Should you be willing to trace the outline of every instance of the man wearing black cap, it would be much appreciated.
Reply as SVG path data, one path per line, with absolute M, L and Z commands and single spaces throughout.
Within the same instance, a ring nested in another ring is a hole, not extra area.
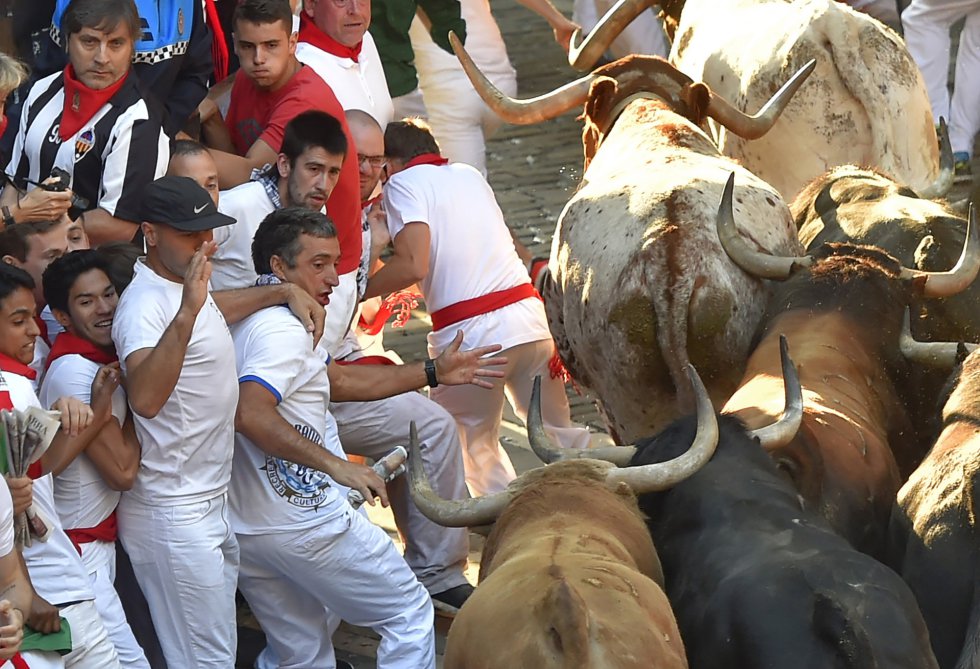
M 238 545 L 230 529 L 226 500 L 234 443 L 234 416 L 239 393 L 234 347 L 227 325 L 270 305 L 287 304 L 317 338 L 322 330 L 323 310 L 304 292 L 286 284 L 209 293 L 210 257 L 214 253 L 213 228 L 233 224 L 235 220 L 218 212 L 210 195 L 190 178 L 166 176 L 150 184 L 143 193 L 142 228 L 148 255 L 136 263 L 133 281 L 120 297 L 111 333 L 127 382 L 128 398 L 142 450 L 140 469 L 133 488 L 122 496 L 118 510 L 119 534 L 146 598 L 169 667 L 226 668 L 234 667 L 236 644 L 234 596 L 239 562 Z

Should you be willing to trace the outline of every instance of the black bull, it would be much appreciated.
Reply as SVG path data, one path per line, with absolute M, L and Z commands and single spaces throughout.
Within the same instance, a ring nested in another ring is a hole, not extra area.
M 714 458 L 697 473 L 667 492 L 640 495 L 640 507 L 645 513 L 664 568 L 667 592 L 683 636 L 691 669 L 825 667 L 930 669 L 938 666 L 930 648 L 927 630 L 911 592 L 893 571 L 855 549 L 829 529 L 824 520 L 803 510 L 797 493 L 757 442 L 749 438 L 737 418 L 719 417 L 720 440 Z M 679 420 L 655 437 L 640 443 L 632 464 L 637 465 L 669 460 L 687 447 L 695 430 L 692 419 Z

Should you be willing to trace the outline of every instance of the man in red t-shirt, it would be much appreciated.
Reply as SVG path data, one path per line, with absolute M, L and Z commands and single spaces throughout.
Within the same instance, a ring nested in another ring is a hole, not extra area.
M 217 165 L 220 185 L 226 189 L 249 181 L 253 169 L 276 163 L 286 124 L 303 111 L 316 110 L 325 112 L 340 122 L 350 148 L 354 145 L 342 107 L 330 87 L 310 68 L 295 58 L 296 36 L 292 31 L 292 15 L 288 0 L 244 0 L 236 7 L 233 21 L 235 44 L 241 67 L 234 79 L 226 118 L 222 119 L 214 102 L 207 99 L 201 106 L 204 139 Z M 341 257 L 338 268 L 341 284 L 334 291 L 331 310 L 333 317 L 326 342 L 342 338 L 356 303 L 356 275 L 360 260 L 362 241 L 358 167 L 353 149 L 349 149 L 348 159 L 344 160 L 338 182 L 326 204 L 326 212 L 336 227 L 341 248 Z

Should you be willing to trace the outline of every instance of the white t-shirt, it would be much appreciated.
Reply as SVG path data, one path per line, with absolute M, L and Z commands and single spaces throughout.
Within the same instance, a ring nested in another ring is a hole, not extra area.
M 0 486 L 0 557 L 5 557 L 13 550 L 14 546 L 13 515 L 13 507 L 12 500 L 9 489 L 4 481 Z
M 515 249 L 512 239 L 490 186 L 476 169 L 466 164 L 457 163 L 443 166 L 418 165 L 392 175 L 384 189 L 384 202 L 390 234 L 394 240 L 407 223 L 420 222 L 429 225 L 430 245 L 428 274 L 420 283 L 427 307 L 433 312 L 455 303 L 528 283 L 529 276 Z M 429 335 L 429 343 L 436 352 L 441 352 L 453 339 L 458 328 L 464 331 L 464 349 L 498 343 L 506 349 L 517 345 L 551 338 L 542 302 L 535 298 L 529 298 L 494 311 L 459 322 Z
M 55 606 L 74 602 L 95 599 L 86 571 L 78 554 L 63 530 L 54 500 L 52 475 L 47 474 L 33 481 L 32 491 L 34 508 L 41 512 L 51 525 L 51 533 L 47 541 L 42 542 L 35 539 L 30 547 L 24 547 L 23 555 L 32 584 L 39 595 Z M 14 409 L 25 410 L 31 406 L 41 407 L 30 380 L 25 377 L 4 371 L 0 376 L 0 391 L 8 389 Z
M 36 388 L 38 382 L 42 380 L 46 363 L 47 357 L 50 351 L 50 347 L 42 336 L 38 335 L 35 339 L 34 355 L 29 367 L 37 373 L 37 376 L 33 383 Z
M 213 232 L 214 240 L 218 247 L 212 259 L 211 284 L 214 290 L 226 290 L 254 286 L 257 278 L 251 253 L 251 247 L 254 236 L 259 226 L 266 216 L 275 210 L 274 204 L 269 198 L 263 186 L 258 182 L 248 182 L 220 194 L 219 211 L 236 219 L 236 224 L 216 228 Z
M 229 481 L 234 441 L 234 419 L 238 398 L 238 389 L 233 343 L 224 317 L 210 295 L 197 315 L 176 387 L 155 418 L 145 419 L 134 412 L 135 427 L 142 449 L 140 468 L 133 489 L 126 493 L 144 504 L 182 504 L 211 499 L 225 492 Z M 135 266 L 134 278 L 121 297 L 114 317 L 112 335 L 125 375 L 127 357 L 137 350 L 155 347 L 179 310 L 184 286 L 159 276 L 139 258 Z
M 330 86 L 344 110 L 358 109 L 371 114 L 383 129 L 393 120 L 394 111 L 377 48 L 370 33 L 365 32 L 358 62 L 328 53 L 311 44 L 302 41 L 297 44 L 296 53 L 298 60 L 309 66 Z
M 498 76 L 515 77 L 515 71 L 509 59 L 499 27 L 492 15 L 488 0 L 460 0 L 461 16 L 466 24 L 466 34 L 465 49 L 482 72 L 494 82 Z M 457 58 L 436 45 L 420 19 L 416 16 L 411 25 L 409 33 L 415 57 L 414 62 L 423 90 L 428 85 L 437 85 L 447 72 L 461 72 L 462 68 Z
M 70 529 L 93 528 L 106 519 L 116 509 L 121 493 L 109 487 L 89 457 L 83 451 L 54 480 L 54 490 L 55 502 L 63 527 Z M 87 404 L 91 403 L 91 384 L 101 365 L 76 354 L 68 354 L 60 357 L 53 361 L 43 380 L 39 396 L 42 405 L 50 406 L 60 397 L 72 396 Z M 103 542 L 92 542 L 82 545 L 82 558 L 88 572 L 92 573 L 114 557 L 114 549 Z M 112 414 L 121 426 L 125 419 L 127 410 L 125 390 L 120 386 L 114 391 L 112 399 Z
M 326 366 L 313 351 L 311 335 L 287 308 L 279 306 L 260 310 L 232 327 L 238 367 L 238 383 L 255 382 L 269 390 L 278 400 L 277 410 L 282 417 L 306 438 L 322 446 L 338 457 L 346 459 L 337 436 L 336 426 L 327 410 L 330 389 Z M 291 531 L 323 523 L 341 515 L 346 504 L 347 488 L 338 485 L 325 473 L 268 455 L 239 432 L 235 439 L 235 456 L 230 491 L 233 530 L 244 535 Z

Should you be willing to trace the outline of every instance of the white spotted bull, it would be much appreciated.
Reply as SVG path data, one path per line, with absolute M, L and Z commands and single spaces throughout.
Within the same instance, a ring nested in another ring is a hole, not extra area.
M 613 434 L 628 442 L 655 432 L 676 417 L 693 409 L 693 395 L 684 370 L 689 363 L 698 368 L 714 401 L 721 403 L 735 388 L 749 352 L 750 339 L 763 312 L 768 293 L 767 283 L 740 271 L 721 249 L 714 225 L 715 212 L 725 181 L 733 169 L 740 174 L 735 198 L 745 215 L 739 218 L 742 232 L 766 252 L 796 254 L 801 250 L 788 209 L 774 188 L 721 154 L 699 125 L 706 116 L 747 137 L 759 137 L 770 128 L 812 68 L 812 63 L 793 76 L 754 117 L 739 112 L 703 84 L 695 82 L 660 58 L 634 56 L 619 60 L 549 94 L 526 102 L 510 99 L 492 87 L 456 42 L 457 55 L 481 96 L 504 120 L 527 124 L 551 118 L 584 102 L 585 170 L 580 187 L 562 211 L 554 237 L 550 262 L 551 279 L 542 290 L 549 322 L 561 356 L 573 377 L 598 397 Z

